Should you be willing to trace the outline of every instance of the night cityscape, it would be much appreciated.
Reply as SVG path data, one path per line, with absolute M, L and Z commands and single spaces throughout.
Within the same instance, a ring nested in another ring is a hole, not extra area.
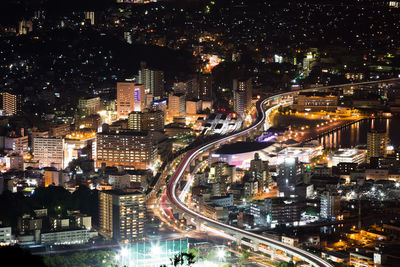
M 400 266 L 400 1 L 379 0 L 178 0 L 1 0 L 0 5 L 0 253 L 4 266 L 75 267 L 167 267 L 173 266 L 214 267 L 272 266 L 283 267 L 385 267 Z

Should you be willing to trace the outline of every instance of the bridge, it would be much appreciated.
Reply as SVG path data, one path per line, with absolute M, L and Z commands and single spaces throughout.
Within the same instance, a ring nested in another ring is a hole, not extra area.
M 269 123 L 265 121 L 268 113 L 274 108 L 279 105 L 292 101 L 295 96 L 301 92 L 307 92 L 327 90 L 337 87 L 368 84 L 395 81 L 400 79 L 389 79 L 377 81 L 353 84 L 349 84 L 315 88 L 282 93 L 267 98 L 257 103 L 257 112 L 258 116 L 256 120 L 250 127 L 234 133 L 228 136 L 224 136 L 216 140 L 211 141 L 187 152 L 179 164 L 167 187 L 167 196 L 174 209 L 180 212 L 184 218 L 203 229 L 214 232 L 230 240 L 270 255 L 272 259 L 277 259 L 287 261 L 293 260 L 294 257 L 312 266 L 332 267 L 332 265 L 315 255 L 304 250 L 294 247 L 273 239 L 250 232 L 221 222 L 207 217 L 189 208 L 183 201 L 188 190 L 187 188 L 183 190 L 178 197 L 176 190 L 180 180 L 184 177 L 191 164 L 193 164 L 197 157 L 206 151 L 221 144 L 227 143 L 254 132 L 266 130 L 264 127 L 269 127 Z M 265 106 L 269 107 L 266 113 L 264 112 Z

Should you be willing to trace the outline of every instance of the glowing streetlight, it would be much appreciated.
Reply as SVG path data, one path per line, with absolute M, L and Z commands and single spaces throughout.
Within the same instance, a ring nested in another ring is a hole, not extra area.
M 216 254 L 219 261 L 223 261 L 225 258 L 225 250 L 222 248 L 220 248 L 218 249 Z

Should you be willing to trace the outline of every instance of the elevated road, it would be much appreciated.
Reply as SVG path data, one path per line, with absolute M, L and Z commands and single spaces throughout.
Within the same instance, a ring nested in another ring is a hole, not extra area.
M 279 250 L 291 256 L 298 258 L 312 266 L 332 267 L 332 265 L 315 255 L 306 251 L 283 243 L 276 240 L 259 235 L 253 233 L 221 222 L 207 217 L 187 207 L 183 200 L 183 196 L 177 196 L 177 186 L 179 182 L 184 176 L 186 170 L 193 161 L 201 154 L 205 151 L 216 146 L 236 139 L 258 130 L 263 127 L 266 117 L 264 110 L 265 105 L 270 107 L 279 105 L 285 102 L 289 98 L 293 98 L 297 93 L 319 90 L 326 90 L 332 88 L 343 86 L 360 85 L 399 80 L 400 79 L 388 79 L 379 81 L 351 84 L 314 88 L 278 94 L 265 99 L 257 103 L 257 110 L 258 116 L 255 122 L 249 127 L 238 132 L 232 134 L 204 144 L 194 149 L 189 151 L 181 161 L 170 181 L 167 188 L 167 195 L 169 200 L 180 212 L 184 213 L 198 223 L 207 225 L 219 229 L 225 233 L 250 240 L 253 247 L 257 250 L 260 244 L 267 246 L 272 251 Z M 243 240 L 241 243 L 249 242 Z M 265 127 L 269 127 L 268 122 Z

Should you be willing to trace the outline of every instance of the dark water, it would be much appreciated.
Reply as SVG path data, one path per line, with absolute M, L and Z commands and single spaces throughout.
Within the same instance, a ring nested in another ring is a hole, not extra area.
M 388 132 L 389 142 L 391 144 L 397 149 L 400 145 L 400 118 L 395 118 L 381 119 L 377 119 L 365 120 L 354 124 L 349 127 L 339 130 L 324 137 L 320 139 L 326 148 L 349 148 L 354 147 L 357 145 L 365 145 L 367 142 L 367 132 L 372 129 L 379 130 L 384 130 Z

